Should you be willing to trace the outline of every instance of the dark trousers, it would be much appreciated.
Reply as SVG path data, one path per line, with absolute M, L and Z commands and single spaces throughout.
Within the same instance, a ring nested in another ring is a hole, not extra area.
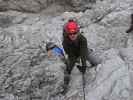
M 65 71 L 64 82 L 64 83 L 69 84 L 71 71 L 72 71 L 76 62 L 80 62 L 80 61 L 79 57 L 69 57 L 69 59 L 68 59 L 66 64 L 67 66 Z M 90 49 L 89 48 L 87 55 L 87 59 L 86 59 L 91 65 L 92 66 L 96 66 L 102 62 L 102 59 L 98 57 L 95 53 L 96 52 L 94 52 Z M 82 67 L 83 66 L 77 66 L 77 67 L 81 73 Z
M 66 70 L 64 72 L 64 85 L 67 86 L 69 84 L 71 72 L 74 67 L 74 66 L 77 61 L 77 58 L 79 57 L 69 57 L 69 58 L 66 63 Z

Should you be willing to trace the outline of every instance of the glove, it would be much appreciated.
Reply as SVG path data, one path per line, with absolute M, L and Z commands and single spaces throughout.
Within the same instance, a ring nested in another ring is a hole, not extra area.
M 85 74 L 86 70 L 86 67 L 88 66 L 83 66 L 77 65 L 77 67 L 82 74 Z
M 81 71 L 84 75 L 86 71 L 86 67 L 88 66 L 82 66 L 82 71 Z

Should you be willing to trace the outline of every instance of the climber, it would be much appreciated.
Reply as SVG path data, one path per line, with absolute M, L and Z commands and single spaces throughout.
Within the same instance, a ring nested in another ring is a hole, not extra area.
M 48 42 L 47 44 L 46 42 L 46 49 L 48 56 L 49 57 L 53 56 L 57 56 L 63 60 L 64 60 L 64 54 L 63 49 L 58 46 L 52 42 Z
M 86 62 L 88 60 L 92 66 L 98 66 L 96 65 L 100 63 L 101 62 L 96 62 L 95 59 L 94 59 L 90 56 L 89 55 L 89 54 L 94 51 L 90 49 L 88 49 L 87 44 L 87 40 L 80 32 L 80 28 L 78 24 L 75 20 L 71 19 L 64 25 L 63 32 L 63 40 L 62 44 L 65 52 L 68 56 L 67 60 L 66 69 L 64 75 L 65 73 L 64 77 L 64 81 L 62 94 L 64 94 L 68 91 L 68 87 L 70 79 L 70 75 L 73 68 L 78 59 L 80 59 L 82 63 L 82 67 L 78 66 L 77 66 L 79 70 L 82 74 L 85 74 L 87 65 Z
M 131 23 L 130 28 L 125 32 L 128 33 L 129 33 L 133 31 L 133 14 L 131 14 Z

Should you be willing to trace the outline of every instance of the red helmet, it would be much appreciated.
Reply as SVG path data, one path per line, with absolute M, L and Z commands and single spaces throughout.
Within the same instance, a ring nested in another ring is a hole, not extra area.
M 69 20 L 67 24 L 66 24 L 64 28 L 66 33 L 70 34 L 73 33 L 78 33 L 79 31 L 79 26 L 76 21 L 70 20 Z

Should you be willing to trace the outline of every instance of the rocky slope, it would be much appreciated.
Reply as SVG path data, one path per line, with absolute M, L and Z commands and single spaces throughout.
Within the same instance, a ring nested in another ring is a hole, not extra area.
M 54 6 L 50 7 L 50 9 L 45 10 L 40 13 L 29 13 L 17 12 L 21 9 L 26 9 L 22 11 L 33 10 L 29 12 L 39 12 L 41 6 L 36 4 L 35 2 L 41 3 L 41 0 L 26 0 L 25 4 L 23 4 L 25 0 L 21 0 L 17 1 L 13 0 L 1 0 L 0 7 L 4 9 L 12 9 L 5 12 L 0 12 L 0 77 L 0 100 L 83 100 L 82 81 L 82 77 L 80 72 L 76 68 L 73 70 L 70 85 L 71 87 L 66 95 L 67 96 L 57 95 L 52 97 L 53 94 L 60 90 L 60 86 L 63 81 L 63 72 L 65 65 L 61 62 L 59 58 L 53 58 L 49 59 L 45 50 L 45 43 L 48 41 L 52 41 L 62 47 L 61 43 L 62 39 L 62 28 L 64 24 L 69 18 L 73 17 L 77 18 L 81 27 L 81 31 L 88 41 L 88 46 L 93 49 L 96 53 L 96 55 L 102 58 L 102 63 L 98 65 L 96 69 L 92 68 L 87 70 L 86 76 L 86 86 L 85 90 L 86 94 L 86 100 L 133 100 L 133 81 L 132 83 L 133 73 L 132 69 L 133 63 L 133 46 L 132 48 L 133 42 L 132 34 L 128 35 L 125 31 L 129 28 L 130 22 L 130 14 L 133 13 L 133 0 L 102 0 L 97 1 L 95 5 L 92 9 L 88 9 L 83 12 L 69 12 L 59 13 L 57 17 L 56 11 L 60 10 L 61 5 L 58 9 L 54 9 Z M 77 0 L 70 0 L 76 5 L 82 5 L 80 0 L 77 4 L 73 2 Z M 32 1 L 34 3 L 29 6 L 28 3 Z M 15 7 L 13 3 L 18 3 Z M 15 9 L 18 9 L 18 11 L 11 11 Z M 4 5 L 3 8 L 1 5 Z
M 83 10 L 82 11 L 91 6 L 89 6 L 90 2 L 91 4 L 95 3 L 95 0 L 0 0 L 0 11 L 15 10 L 23 12 L 36 13 L 40 12 L 50 6 L 54 4 L 55 4 L 55 8 L 57 6 L 62 6 L 62 9 L 67 10 L 65 9 L 70 10 L 79 11 Z

